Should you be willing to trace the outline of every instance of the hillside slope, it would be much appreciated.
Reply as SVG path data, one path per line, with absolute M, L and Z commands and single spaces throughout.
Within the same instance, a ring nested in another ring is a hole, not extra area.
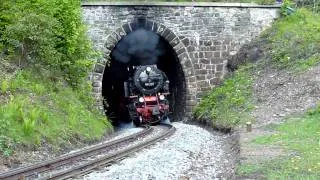
M 21 152 L 25 155 L 29 153 L 26 157 L 40 158 L 33 155 L 37 152 L 43 154 L 40 156 L 52 156 L 79 146 L 84 143 L 94 142 L 103 138 L 103 136 L 111 132 L 112 126 L 104 115 L 94 108 L 94 101 L 90 94 L 91 90 L 89 83 L 83 82 L 77 86 L 77 89 L 72 88 L 64 81 L 62 77 L 57 76 L 49 71 L 44 71 L 40 72 L 29 69 L 22 70 L 9 63 L 3 64 L 5 61 L 1 61 L 0 73 L 2 77 L 0 81 L 0 153 L 0 165 L 11 167 L 17 165 L 30 158 L 21 157 Z
M 305 9 L 300 9 L 293 14 L 284 16 L 275 22 L 271 28 L 267 30 L 258 38 L 241 48 L 238 54 L 230 59 L 227 66 L 232 71 L 220 87 L 213 89 L 206 97 L 202 99 L 195 111 L 195 117 L 210 124 L 215 127 L 227 127 L 240 130 L 241 155 L 238 170 L 238 179 L 319 179 L 320 175 L 320 134 L 320 52 L 320 15 Z M 252 122 L 252 132 L 246 132 L 245 122 Z
M 94 107 L 91 84 L 87 80 L 88 74 L 92 69 L 93 61 L 96 55 L 86 34 L 86 28 L 82 21 L 80 0 L 44 0 L 22 1 L 0 0 L 0 7 L 0 172 L 4 169 L 17 166 L 27 160 L 42 160 L 49 156 L 61 153 L 69 149 L 99 140 L 112 131 L 112 127 L 106 116 Z

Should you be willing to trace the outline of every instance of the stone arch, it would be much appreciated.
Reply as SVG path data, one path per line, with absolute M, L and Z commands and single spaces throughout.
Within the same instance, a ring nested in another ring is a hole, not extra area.
M 168 28 L 162 24 L 144 19 L 140 18 L 128 23 L 126 23 L 116 29 L 107 36 L 103 51 L 103 57 L 97 60 L 97 62 L 94 66 L 93 72 L 91 74 L 90 78 L 92 82 L 93 88 L 93 95 L 96 101 L 96 105 L 98 109 L 104 112 L 103 100 L 102 93 L 102 82 L 103 78 L 104 70 L 108 63 L 111 59 L 111 53 L 113 49 L 117 44 L 123 37 L 139 28 L 143 28 L 154 32 L 165 39 L 172 47 L 176 53 L 179 61 L 182 67 L 185 79 L 186 86 L 185 105 L 186 103 L 185 111 L 186 117 L 191 116 L 193 107 L 195 106 L 197 102 L 196 98 L 197 90 L 197 85 L 194 70 L 193 64 L 190 57 L 186 47 L 182 41 L 179 36 L 178 36 Z

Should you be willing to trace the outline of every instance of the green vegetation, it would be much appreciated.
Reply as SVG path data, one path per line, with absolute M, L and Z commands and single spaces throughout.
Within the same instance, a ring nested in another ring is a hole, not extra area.
M 227 129 L 233 127 L 237 125 L 242 121 L 248 118 L 247 113 L 252 109 L 252 105 L 250 99 L 252 95 L 252 85 L 253 79 L 249 72 L 250 72 L 251 67 L 242 67 L 230 77 L 224 81 L 222 85 L 218 87 L 213 89 L 206 97 L 202 99 L 198 105 L 195 110 L 195 116 L 199 119 L 211 119 L 213 126 L 219 129 Z
M 6 59 L 17 64 L 21 67 L 31 67 L 37 65 L 42 65 L 48 69 L 55 70 L 56 72 L 61 71 L 61 73 L 70 84 L 75 85 L 84 77 L 87 75 L 87 71 L 91 68 L 93 62 L 89 60 L 94 54 L 90 47 L 90 43 L 85 35 L 86 29 L 82 23 L 81 16 L 80 0 L 37 0 L 29 1 L 19 0 L 15 1 L 5 0 L 0 1 L 0 18 L 1 22 L 0 37 L 0 45 L 6 54 Z
M 85 34 L 86 30 L 81 20 L 81 1 L 69 0 L 37 0 L 29 1 L 19 0 L 15 1 L 7 0 L 1 0 L 0 5 L 0 100 L 0 153 L 5 156 L 10 156 L 17 147 L 29 149 L 35 149 L 43 145 L 48 146 L 56 150 L 70 145 L 70 143 L 93 141 L 100 139 L 112 128 L 109 122 L 103 114 L 93 107 L 94 101 L 91 93 L 91 86 L 86 79 L 93 63 L 92 59 L 96 53 L 91 49 L 91 45 Z
M 275 23 L 272 28 L 265 32 L 263 36 L 265 36 L 269 39 L 269 43 L 271 47 L 271 54 L 273 63 L 279 68 L 291 68 L 291 70 L 304 70 L 314 65 L 320 61 L 320 20 L 320 15 L 312 13 L 306 9 L 301 9 L 293 15 L 287 16 L 280 20 Z
M 262 34 L 261 38 L 266 40 L 267 43 L 263 45 L 268 50 L 266 58 L 260 61 L 269 61 L 269 53 L 271 57 L 271 64 L 276 68 L 290 70 L 294 72 L 299 72 L 307 69 L 319 63 L 320 61 L 320 18 L 319 14 L 314 14 L 306 9 L 301 9 L 294 13 L 295 14 L 285 16 L 280 19 L 269 29 Z M 194 114 L 197 119 L 211 119 L 212 123 L 214 127 L 232 128 L 244 122 L 244 119 L 248 120 L 248 113 L 252 108 L 251 100 L 252 94 L 252 84 L 255 80 L 251 75 L 252 66 L 256 69 L 266 64 L 258 63 L 254 65 L 248 65 L 237 70 L 233 75 L 226 79 L 224 83 L 217 88 L 214 88 L 208 95 L 203 98 L 195 109 Z
M 319 179 L 320 175 L 320 104 L 317 108 L 310 111 L 300 118 L 290 119 L 276 128 L 277 133 L 270 136 L 259 137 L 253 142 L 260 144 L 272 144 L 280 146 L 286 149 L 291 155 L 283 157 L 282 159 L 273 160 L 262 164 L 250 164 L 242 166 L 238 169 L 238 173 L 242 174 L 257 173 L 264 174 L 269 179 Z
M 2 95 L 8 95 L 0 107 L 0 151 L 9 156 L 15 146 L 22 145 L 33 148 L 39 146 L 44 142 L 51 144 L 57 148 L 71 142 L 86 141 L 98 139 L 104 135 L 105 131 L 111 127 L 110 123 L 106 120 L 104 115 L 98 113 L 93 106 L 94 102 L 89 94 L 91 91 L 89 84 L 83 83 L 76 90 L 69 87 L 66 82 L 62 80 L 48 81 L 48 79 L 55 78 L 55 75 L 48 71 L 44 72 L 36 72 L 29 70 L 18 70 L 14 78 L 10 80 L 5 80 L 0 84 L 7 84 L 5 88 L 1 87 Z

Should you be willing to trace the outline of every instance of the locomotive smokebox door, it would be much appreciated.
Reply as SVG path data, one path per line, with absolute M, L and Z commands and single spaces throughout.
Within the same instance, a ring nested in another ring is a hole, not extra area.
M 159 115 L 160 113 L 159 107 L 158 106 L 154 106 L 156 107 L 153 107 L 152 111 L 152 115 Z

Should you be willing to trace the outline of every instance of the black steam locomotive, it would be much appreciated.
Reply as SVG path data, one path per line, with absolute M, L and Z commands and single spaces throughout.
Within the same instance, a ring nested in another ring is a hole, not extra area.
M 167 97 L 169 94 L 169 81 L 167 77 L 164 72 L 158 69 L 156 65 L 147 65 L 143 66 L 134 66 L 128 67 L 129 75 L 128 80 L 124 82 L 124 90 L 128 109 L 130 118 L 136 126 L 143 124 L 152 124 L 157 123 L 164 119 L 168 117 L 169 111 L 169 103 Z

